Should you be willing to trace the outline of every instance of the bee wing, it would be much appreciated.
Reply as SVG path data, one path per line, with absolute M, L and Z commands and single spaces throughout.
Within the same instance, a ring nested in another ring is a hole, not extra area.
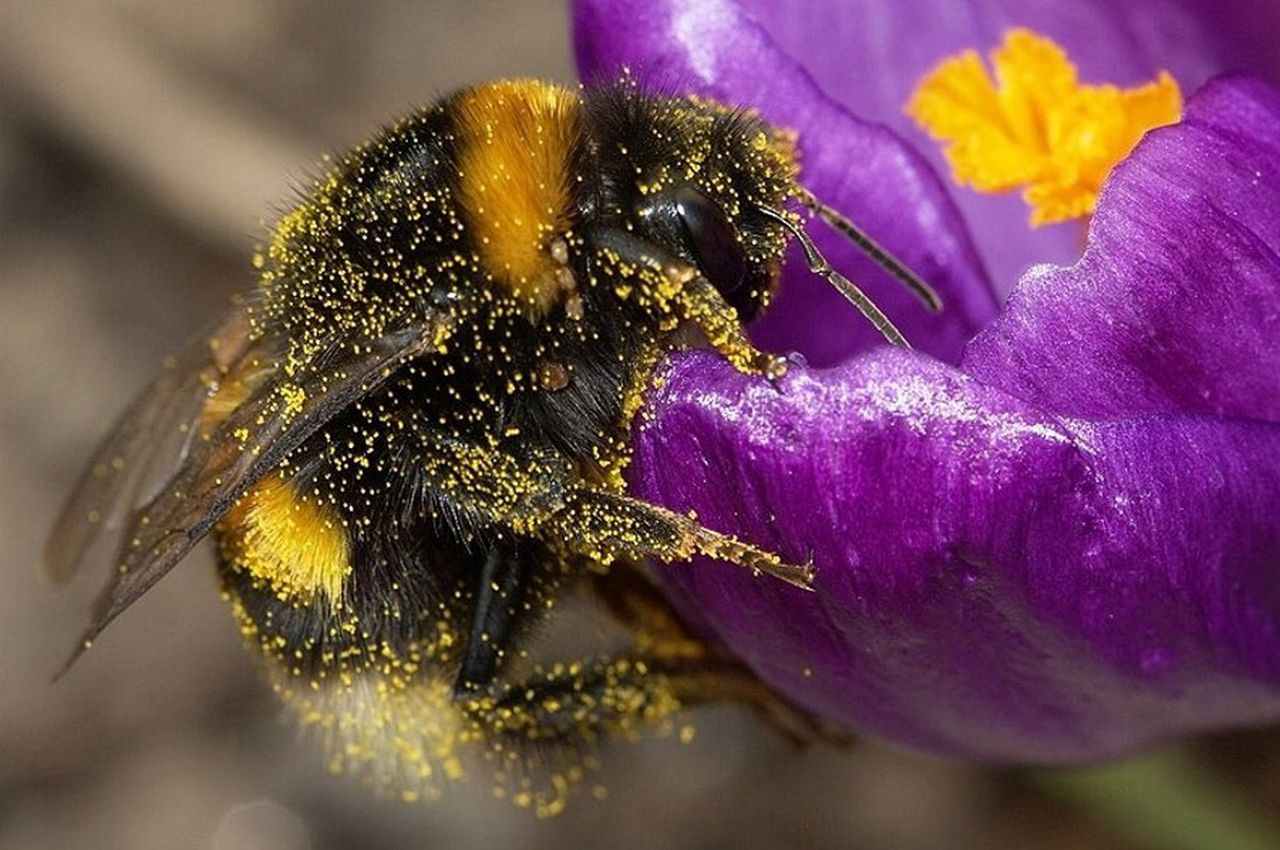
M 336 414 L 386 380 L 397 367 L 430 349 L 439 323 L 427 322 L 385 334 L 369 344 L 334 347 L 317 363 L 305 364 L 288 375 L 284 369 L 275 369 L 209 434 L 187 438 L 174 471 L 151 497 L 129 517 L 115 569 L 94 608 L 91 622 L 64 671 L 105 627 L 166 574 L 215 525 L 244 492 Z M 133 435 L 163 418 L 148 412 L 162 399 L 161 406 L 182 405 L 188 381 L 182 378 L 171 391 L 166 383 L 149 403 L 132 410 L 106 444 L 133 447 L 139 439 Z M 86 544 L 68 543 L 57 548 L 82 555 Z M 74 495 L 70 506 L 81 505 L 82 493 Z M 75 563 L 61 568 L 69 573 Z
M 142 500 L 154 495 L 154 490 L 176 474 L 198 434 L 198 420 L 219 375 L 234 367 L 251 347 L 243 313 L 237 313 L 208 333 L 203 334 L 176 356 L 167 359 L 160 374 L 119 419 L 108 436 L 102 441 L 69 497 L 49 535 L 44 552 L 44 572 L 55 582 L 67 582 L 77 571 L 94 543 L 113 532 L 118 533 Z

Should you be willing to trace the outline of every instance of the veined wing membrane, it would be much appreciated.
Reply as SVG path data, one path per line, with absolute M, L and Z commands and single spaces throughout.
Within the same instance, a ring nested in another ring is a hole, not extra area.
M 162 372 L 124 413 L 98 448 L 63 508 L 47 540 L 44 552 L 44 570 L 57 583 L 70 579 L 85 561 L 89 549 L 102 537 L 118 534 L 140 502 L 153 494 L 144 491 L 160 489 L 177 474 L 199 432 L 199 420 L 210 395 L 227 372 L 237 366 L 251 348 L 247 323 L 242 312 L 237 312 L 188 345 L 178 356 L 167 359 Z
M 194 439 L 178 473 L 145 505 L 132 514 L 113 575 L 96 603 L 91 622 L 67 667 L 111 621 L 145 593 L 203 538 L 246 490 L 344 408 L 380 385 L 402 364 L 430 350 L 440 320 L 389 332 L 371 343 L 331 349 L 323 365 L 303 365 L 291 375 L 276 369 L 205 438 Z

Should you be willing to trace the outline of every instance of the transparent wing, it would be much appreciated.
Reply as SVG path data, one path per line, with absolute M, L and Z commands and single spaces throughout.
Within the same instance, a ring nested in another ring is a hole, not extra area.
M 90 624 L 67 667 L 108 624 L 176 565 L 252 484 L 280 463 L 284 457 L 349 404 L 378 387 L 400 365 L 428 351 L 442 319 L 391 332 L 369 343 L 331 347 L 319 360 L 287 372 L 270 365 L 245 398 L 208 433 L 199 433 L 199 409 L 189 407 L 191 395 L 201 398 L 188 375 L 163 375 L 109 437 L 85 480 L 90 483 L 74 495 L 55 533 L 66 532 L 67 540 L 52 541 L 50 569 L 61 574 L 72 573 L 93 538 L 79 527 L 79 517 L 103 496 L 114 506 L 123 495 L 137 493 L 141 485 L 125 474 L 97 484 L 96 466 L 105 457 L 110 467 L 119 450 L 134 449 L 132 465 L 127 459 L 121 473 L 134 466 L 140 478 L 159 461 L 171 471 L 140 506 L 129 511 L 113 572 L 95 606 Z M 147 435 L 163 427 L 171 410 L 182 410 L 187 426 L 177 452 L 158 459 L 136 451 Z M 235 357 L 245 361 L 261 354 L 255 345 L 246 343 Z
M 189 344 L 181 353 L 166 360 L 162 371 L 120 418 L 98 448 L 69 497 L 47 539 L 44 554 L 45 573 L 58 583 L 68 580 L 87 559 L 88 551 L 101 539 L 119 535 L 134 509 L 177 473 L 198 434 L 198 425 L 204 406 L 224 374 L 236 368 L 251 347 L 243 314 L 238 312 Z

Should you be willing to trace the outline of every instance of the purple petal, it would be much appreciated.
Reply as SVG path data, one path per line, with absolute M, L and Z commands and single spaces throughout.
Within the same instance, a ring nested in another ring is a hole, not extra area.
M 1009 314 L 969 349 L 965 374 L 922 356 L 881 350 L 824 372 L 796 366 L 780 388 L 742 377 L 707 352 L 679 357 L 652 403 L 653 419 L 638 430 L 631 482 L 638 493 L 799 561 L 811 555 L 819 572 L 814 595 L 711 562 L 666 569 L 663 576 L 683 611 L 793 700 L 854 729 L 937 752 L 1010 762 L 1095 759 L 1194 730 L 1277 721 L 1280 716 L 1280 431 L 1277 419 L 1276 296 L 1276 96 L 1254 81 L 1216 84 L 1191 104 L 1187 124 L 1154 134 L 1119 172 L 1104 196 L 1087 256 L 1074 269 L 1038 270 L 1022 283 Z M 801 130 L 808 170 L 816 164 L 812 149 L 839 151 L 846 133 L 878 136 L 818 94 L 807 74 L 731 2 L 607 3 L 578 3 L 578 45 L 584 71 L 630 63 L 723 99 L 759 106 L 769 119 Z M 1184 59 L 1158 63 L 1186 75 L 1216 34 L 1209 27 L 1163 42 L 1132 22 L 1161 20 L 1116 4 L 1137 46 L 1177 43 Z M 830 333 L 824 316 L 782 301 L 783 334 Z M 830 166 L 817 157 L 819 179 L 857 162 L 851 181 L 870 171 L 884 184 L 879 163 L 866 170 L 856 144 Z M 878 198 L 865 187 L 839 204 L 874 229 Z M 861 61 L 851 36 L 831 64 L 848 86 L 875 86 L 875 74 L 847 75 L 835 60 Z M 822 341 L 811 348 L 823 362 L 839 362 L 859 346 Z M 884 240 L 920 266 L 899 235 Z M 1002 238 L 1020 241 L 1006 217 Z M 940 229 L 960 234 L 950 217 Z M 878 17 L 858 21 L 874 32 Z
M 575 4 L 575 37 L 579 69 L 585 79 L 614 76 L 629 65 L 644 82 L 679 91 L 695 91 L 730 103 L 758 108 L 769 121 L 799 131 L 803 182 L 822 199 L 850 216 L 939 289 L 948 308 L 941 316 L 933 316 L 849 244 L 817 224 L 810 228 L 833 265 L 864 285 L 918 348 L 953 363 L 967 339 L 994 316 L 995 302 L 957 211 L 943 187 L 924 161 L 893 134 L 857 119 L 822 94 L 806 72 L 728 0 L 634 0 L 582 0 Z M 756 339 L 767 348 L 802 351 L 814 364 L 836 363 L 881 340 L 829 286 L 805 272 L 797 250 L 787 265 L 779 299 L 755 330 Z
M 1075 415 L 1130 415 L 1143 412 L 1206 412 L 1280 420 L 1280 90 L 1251 78 L 1226 78 L 1211 84 L 1189 101 L 1183 123 L 1151 132 L 1108 182 L 1092 224 L 1088 250 L 1076 266 L 1034 268 L 1018 285 L 1003 316 L 966 351 L 964 371 L 1048 410 Z
M 1232 70 L 1262 74 L 1280 82 L 1280 51 L 1275 48 L 1275 34 L 1280 31 L 1280 5 L 1268 0 L 843 0 L 741 1 L 740 6 L 810 72 L 828 95 L 861 118 L 885 123 L 926 155 L 939 174 L 949 173 L 938 148 L 901 111 L 921 77 L 942 59 L 969 48 L 984 52 L 998 44 L 1007 30 L 1020 25 L 1044 33 L 1065 47 L 1086 81 L 1134 85 L 1151 80 L 1161 70 L 1169 70 L 1189 92 L 1215 74 Z M 996 197 L 959 189 L 953 191 L 999 291 L 1005 292 L 1031 262 L 1072 262 L 1081 249 L 1081 230 L 1073 223 L 1031 232 L 1026 226 L 1028 208 L 1015 196 Z
M 663 570 L 672 596 L 764 678 L 797 702 L 850 728 L 931 751 L 992 760 L 1071 761 L 1097 758 L 1190 730 L 1276 721 L 1280 710 L 1280 425 L 1194 416 L 1137 418 L 1098 423 L 1059 419 L 917 354 L 880 350 L 829 372 L 795 368 L 778 391 L 765 381 L 744 379 L 712 354 L 698 352 L 679 359 L 652 406 L 657 417 L 639 433 L 631 480 L 637 493 L 679 510 L 695 509 L 705 525 L 742 536 L 798 562 L 812 552 L 817 572 L 816 593 L 809 594 L 726 565 L 703 562 Z

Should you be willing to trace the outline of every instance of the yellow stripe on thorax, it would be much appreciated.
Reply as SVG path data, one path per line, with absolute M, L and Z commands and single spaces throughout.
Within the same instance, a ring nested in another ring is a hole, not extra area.
M 501 81 L 474 88 L 460 97 L 456 104 L 460 202 L 484 265 L 506 292 L 524 301 L 535 316 L 545 312 L 565 294 L 566 288 L 550 246 L 569 225 L 571 197 L 570 155 L 581 131 L 578 96 L 570 90 L 536 81 Z
M 341 598 L 344 583 L 351 569 L 349 540 L 341 522 L 334 511 L 298 493 L 290 483 L 278 474 L 273 474 L 255 484 L 230 510 L 220 525 L 222 555 L 234 566 L 265 582 L 284 601 L 309 603 L 320 596 L 335 607 Z

